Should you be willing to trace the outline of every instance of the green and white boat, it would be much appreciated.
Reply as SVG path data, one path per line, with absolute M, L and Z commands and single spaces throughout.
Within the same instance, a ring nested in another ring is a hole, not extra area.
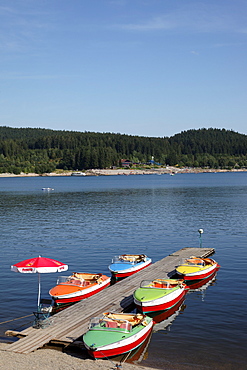
M 188 288 L 185 283 L 181 280 L 173 279 L 154 279 L 156 280 L 149 281 L 145 280 L 141 282 L 141 286 L 135 291 L 133 295 L 135 304 L 139 311 L 143 313 L 148 313 L 161 311 L 168 310 L 175 306 L 178 302 L 182 300 L 185 295 Z
M 84 334 L 83 339 L 84 344 L 88 351 L 89 355 L 95 359 L 106 358 L 120 355 L 131 351 L 140 346 L 144 342 L 151 332 L 153 327 L 153 319 L 145 315 L 141 314 L 115 313 L 108 312 L 103 314 L 101 317 L 95 317 L 91 319 L 89 326 L 89 330 Z

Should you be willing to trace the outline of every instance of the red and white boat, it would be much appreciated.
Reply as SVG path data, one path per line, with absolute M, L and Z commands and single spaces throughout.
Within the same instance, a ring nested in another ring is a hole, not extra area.
M 153 319 L 143 314 L 113 313 L 109 312 L 102 315 L 104 316 L 92 318 L 89 325 L 89 330 L 84 334 L 83 339 L 84 344 L 88 351 L 89 355 L 95 359 L 107 358 L 124 354 L 133 350 L 142 345 L 152 331 L 153 325 Z
M 140 287 L 133 294 L 134 298 L 134 302 L 140 312 L 147 314 L 167 310 L 169 310 L 173 307 L 179 302 L 183 299 L 188 289 L 186 285 L 183 280 L 171 279 L 156 279 L 152 281 L 142 281 Z
M 58 278 L 57 285 L 51 289 L 50 289 L 49 293 L 53 299 L 56 306 L 74 303 L 91 296 L 99 292 L 105 288 L 110 285 L 110 277 L 107 276 L 100 273 L 98 274 L 82 273 L 74 273 L 70 276 L 63 276 Z
M 195 280 L 199 280 L 206 279 L 215 273 L 220 267 L 220 266 L 214 259 L 210 258 L 203 258 L 192 256 L 183 261 L 177 268 L 176 266 L 176 272 L 179 276 L 179 277 L 183 278 L 187 285 L 188 284 L 189 284 L 195 281 Z

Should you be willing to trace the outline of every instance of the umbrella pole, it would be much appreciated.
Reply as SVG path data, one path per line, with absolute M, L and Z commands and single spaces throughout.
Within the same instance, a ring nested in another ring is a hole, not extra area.
M 40 273 L 38 273 L 38 309 L 40 305 L 40 296 L 41 292 L 40 279 Z

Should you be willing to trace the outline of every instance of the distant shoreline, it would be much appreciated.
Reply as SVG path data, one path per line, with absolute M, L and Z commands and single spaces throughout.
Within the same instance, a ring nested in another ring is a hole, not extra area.
M 83 175 L 81 176 L 101 176 L 124 175 L 147 175 L 154 174 L 158 175 L 165 174 L 175 175 L 177 174 L 192 173 L 196 174 L 201 173 L 216 173 L 235 172 L 233 173 L 240 172 L 247 172 L 247 169 L 234 169 L 230 170 L 224 169 L 216 169 L 194 168 L 187 168 L 167 167 L 162 168 L 144 169 L 124 169 L 126 168 L 118 169 L 93 169 L 82 171 Z M 42 174 L 32 173 L 22 173 L 17 175 L 10 173 L 0 173 L 0 177 L 4 178 L 5 177 L 41 177 L 64 176 L 70 176 L 78 171 L 57 171 L 58 172 L 46 173 Z M 81 171 L 79 171 L 77 176 L 80 176 Z

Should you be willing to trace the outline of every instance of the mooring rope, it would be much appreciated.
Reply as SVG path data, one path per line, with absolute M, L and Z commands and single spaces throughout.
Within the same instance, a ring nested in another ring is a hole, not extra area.
M 108 361 L 112 363 L 116 369 L 120 369 L 122 367 L 121 364 L 116 364 L 107 356 L 101 351 L 99 351 L 103 356 L 104 358 L 108 360 Z
M 120 361 L 120 365 L 126 362 L 128 358 L 132 352 L 134 350 L 130 351 L 129 352 L 123 361 Z
M 126 354 L 128 355 L 124 357 L 126 358 L 122 361 L 119 362 L 121 363 L 114 363 L 109 357 L 105 356 L 103 352 L 101 351 L 100 351 L 106 359 L 112 363 L 116 369 L 120 369 L 122 368 L 122 364 L 124 364 L 126 360 L 127 360 L 129 356 L 132 352 L 133 351 L 130 351 Z
M 29 315 L 24 316 L 10 320 L 5 321 L 0 323 L 0 325 L 3 324 L 17 320 L 32 316 L 33 316 L 33 314 L 29 314 Z

